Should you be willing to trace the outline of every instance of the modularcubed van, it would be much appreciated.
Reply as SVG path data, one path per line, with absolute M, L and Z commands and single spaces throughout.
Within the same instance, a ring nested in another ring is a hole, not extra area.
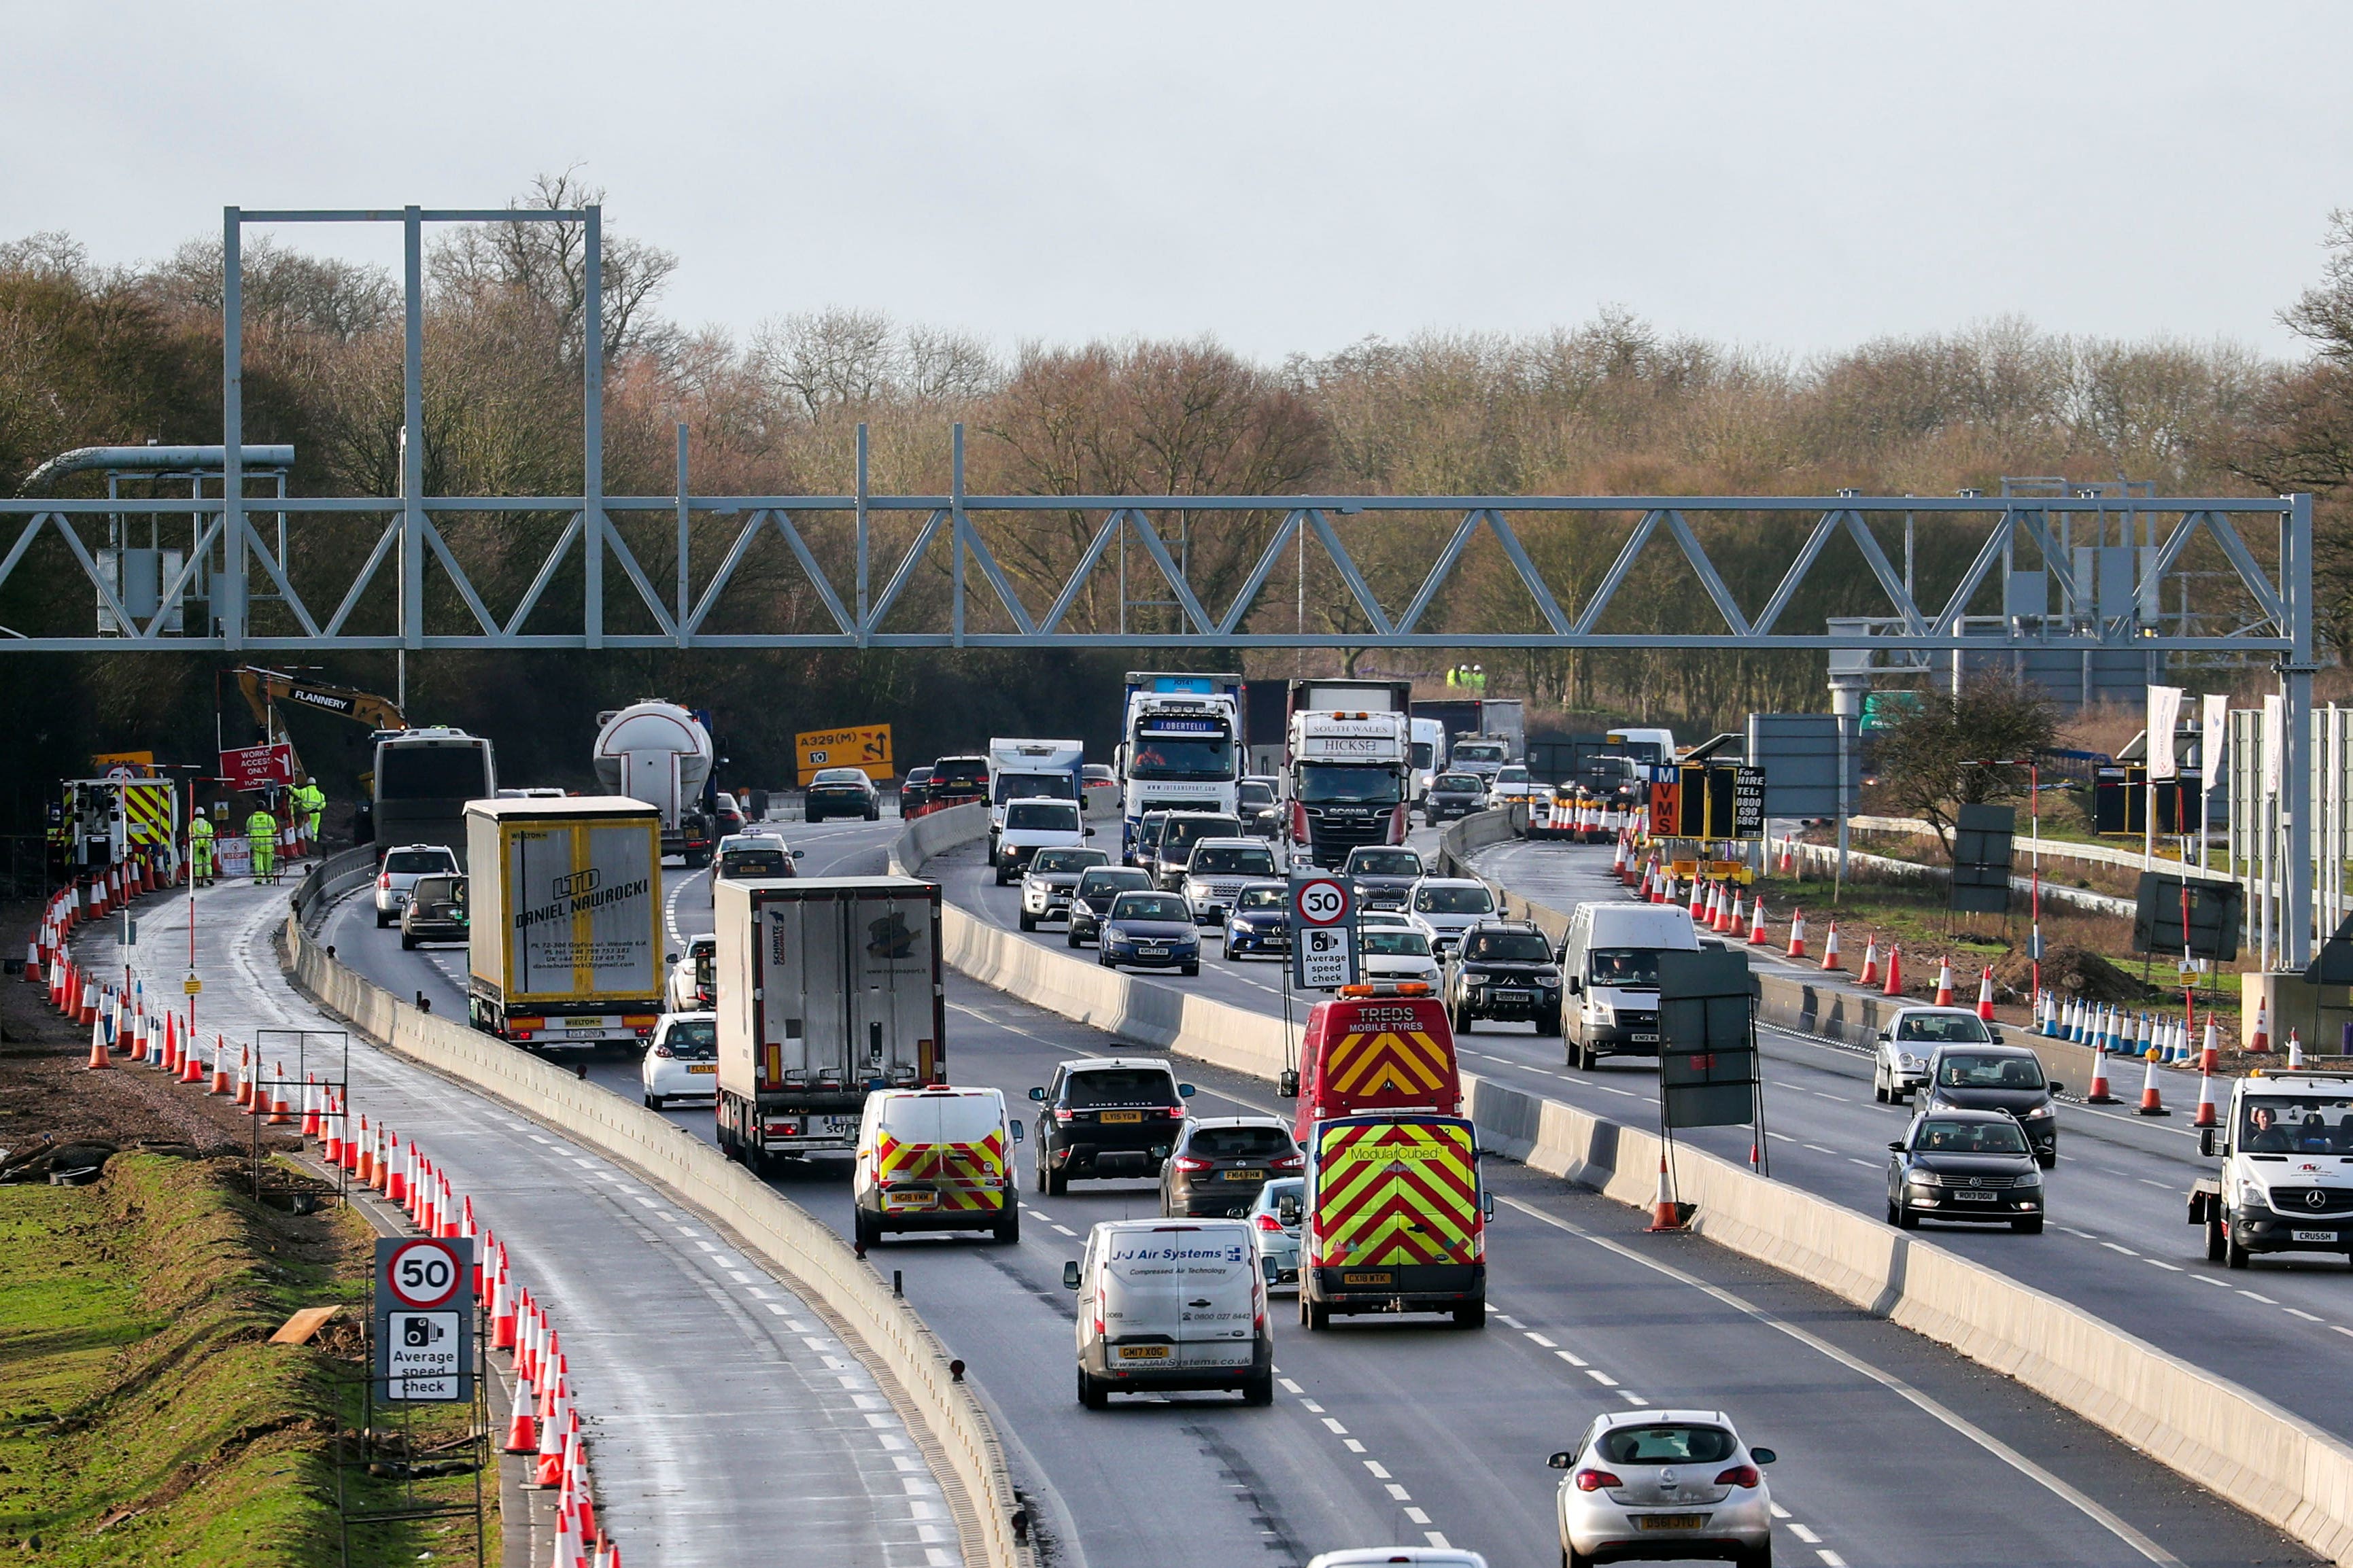
M 1271 1404 L 1273 1348 L 1266 1290 L 1250 1224 L 1240 1219 L 1114 1221 L 1097 1224 L 1088 1237 L 1084 1257 L 1065 1264 L 1064 1286 L 1079 1292 L 1076 1331 L 1078 1398 L 1086 1408 L 1101 1409 L 1112 1393 L 1229 1389 L 1241 1392 L 1245 1405 Z
M 1619 1054 L 1657 1056 L 1659 1048 L 1659 953 L 1665 952 L 1698 952 L 1701 944 L 1692 917 L 1683 908 L 1642 903 L 1588 902 L 1575 908 L 1559 955 L 1564 988 L 1563 1031 L 1568 1066 L 1589 1071 L 1602 1057 Z

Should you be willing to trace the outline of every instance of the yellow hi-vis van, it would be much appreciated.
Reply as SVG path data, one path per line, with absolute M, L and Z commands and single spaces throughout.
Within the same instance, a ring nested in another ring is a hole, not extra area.
M 1479 1329 L 1485 1325 L 1484 1221 L 1492 1214 L 1492 1198 L 1482 1191 L 1474 1128 L 1465 1118 L 1392 1112 L 1316 1121 L 1308 1141 L 1307 1196 L 1299 1298 L 1301 1322 L 1311 1331 L 1324 1329 L 1332 1312 L 1449 1312 L 1458 1328 Z
M 853 1188 L 856 1240 L 870 1247 L 890 1231 L 986 1230 L 998 1243 L 1018 1241 L 1018 1205 L 1015 1195 L 1011 1145 L 1023 1136 L 1020 1124 L 1009 1121 L 1002 1094 L 996 1089 L 938 1087 L 874 1091 L 867 1099 L 856 1145 Z

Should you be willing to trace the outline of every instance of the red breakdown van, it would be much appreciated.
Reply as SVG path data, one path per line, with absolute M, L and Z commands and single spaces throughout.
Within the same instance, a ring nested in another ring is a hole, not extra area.
M 1423 983 L 1345 985 L 1334 998 L 1314 1004 L 1307 1019 L 1297 1072 L 1283 1074 L 1279 1092 L 1297 1099 L 1293 1132 L 1303 1149 L 1310 1146 L 1313 1124 L 1339 1117 L 1411 1110 L 1451 1118 L 1461 1114 L 1462 1095 L 1451 1029 L 1444 1005 Z

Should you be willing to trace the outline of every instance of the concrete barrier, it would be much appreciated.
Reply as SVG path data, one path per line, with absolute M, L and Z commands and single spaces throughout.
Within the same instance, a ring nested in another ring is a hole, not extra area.
M 1908 1233 L 1685 1144 L 1672 1155 L 1678 1198 L 1694 1205 L 1694 1229 L 1715 1242 L 1796 1275 L 2024 1384 L 2341 1563 L 2353 1564 L 2353 1446 L 2243 1388 L 2155 1347 L 2068 1303 Z M 1177 988 L 1116 973 L 1004 932 L 950 907 L 944 936 L 948 963 L 974 977 L 1081 1022 L 1264 1079 L 1288 1061 L 1282 1022 L 1194 997 Z M 1609 1121 L 1578 1108 L 1464 1073 L 1465 1100 L 1484 1147 L 1638 1208 L 1651 1205 L 1662 1143 L 1655 1132 Z M 1876 1031 L 1878 1000 L 1767 975 L 1768 1005 L 1813 1022 L 1810 1032 Z M 948 823 L 931 834 L 905 833 L 892 849 L 892 866 L 920 871 L 924 860 L 981 831 Z M 1458 862 L 1495 830 L 1472 818 L 1448 831 Z M 1556 931 L 1563 912 L 1531 905 L 1531 917 Z M 2090 1053 L 2036 1038 L 2054 1055 Z
M 952 1379 L 946 1350 L 910 1308 L 833 1232 L 690 1132 L 653 1112 L 462 1024 L 421 1012 L 329 958 L 290 914 L 284 931 L 288 968 L 302 988 L 378 1043 L 486 1091 L 668 1186 L 737 1235 L 792 1279 L 801 1292 L 834 1313 L 869 1349 L 940 1449 L 964 1495 L 967 1559 L 996 1568 L 1029 1568 L 1035 1558 L 1013 1532 L 1018 1503 L 993 1423 L 970 1386 Z

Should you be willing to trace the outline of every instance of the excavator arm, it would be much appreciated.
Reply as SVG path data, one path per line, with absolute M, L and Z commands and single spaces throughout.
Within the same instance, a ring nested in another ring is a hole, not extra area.
M 301 681 L 288 674 L 246 666 L 236 671 L 238 685 L 257 721 L 270 733 L 269 707 L 272 701 L 293 704 L 343 718 L 376 730 L 402 730 L 409 727 L 400 709 L 390 700 L 379 695 L 353 689 Z

